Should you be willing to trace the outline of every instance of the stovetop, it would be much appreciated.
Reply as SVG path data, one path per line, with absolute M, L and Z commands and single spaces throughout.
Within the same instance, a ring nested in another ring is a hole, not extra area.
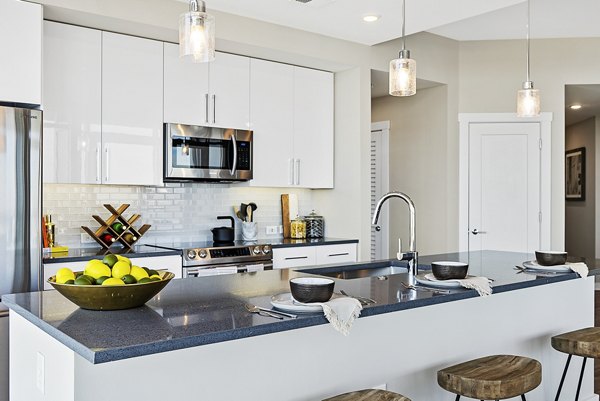
M 146 245 L 153 247 L 182 251 L 182 261 L 183 267 L 217 265 L 244 262 L 272 261 L 272 252 L 270 244 L 244 241 L 235 241 L 232 243 L 217 243 L 210 241 L 184 242 L 165 244 Z
M 267 243 L 252 241 L 247 241 L 237 240 L 231 243 L 218 243 L 211 241 L 200 241 L 178 242 L 167 243 L 153 244 L 146 244 L 146 246 L 175 250 L 179 250 L 184 251 L 190 249 L 212 248 L 231 247 L 244 247 L 262 245 L 271 245 Z

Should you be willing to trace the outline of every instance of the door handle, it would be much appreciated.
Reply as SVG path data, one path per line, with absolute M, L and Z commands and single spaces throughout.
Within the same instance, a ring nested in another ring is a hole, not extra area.
M 97 184 L 101 183 L 101 153 L 100 147 L 98 144 L 96 147 L 96 182 Z
M 474 229 L 470 232 L 474 235 L 483 234 L 487 234 L 487 232 L 483 231 L 478 231 L 478 229 Z
M 237 144 L 235 136 L 235 132 L 234 132 L 231 137 L 233 149 L 233 159 L 232 168 L 230 172 L 232 176 L 235 176 L 237 168 L 237 156 L 238 158 L 237 151 Z
M 289 185 L 293 185 L 294 184 L 293 180 L 294 174 L 294 159 L 289 158 L 291 159 L 288 160 L 289 164 L 289 172 L 288 183 Z
M 105 147 L 106 161 L 106 175 L 105 173 L 106 183 L 110 182 L 109 181 L 109 166 L 110 168 L 109 159 L 109 147 L 108 143 Z
M 205 95 L 205 122 L 208 123 L 209 123 L 209 95 L 207 92 Z
M 294 168 L 295 174 L 295 180 L 294 184 L 296 185 L 300 185 L 300 159 L 295 159 L 295 170 Z
M 213 105 L 213 123 L 216 123 L 216 95 L 214 94 L 212 95 Z

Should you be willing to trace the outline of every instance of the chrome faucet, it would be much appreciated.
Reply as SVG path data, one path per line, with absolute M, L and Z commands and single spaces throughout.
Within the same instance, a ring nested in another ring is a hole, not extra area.
M 378 202 L 375 208 L 372 223 L 379 232 L 381 228 L 376 225 L 383 205 L 388 199 L 395 197 L 402 199 L 407 203 L 409 210 L 410 217 L 409 220 L 409 247 L 408 252 L 403 252 L 401 248 L 398 251 L 398 260 L 408 260 L 409 273 L 410 271 L 414 275 L 418 275 L 418 253 L 416 249 L 416 215 L 415 206 L 412 200 L 406 194 L 399 192 L 391 192 L 384 195 Z

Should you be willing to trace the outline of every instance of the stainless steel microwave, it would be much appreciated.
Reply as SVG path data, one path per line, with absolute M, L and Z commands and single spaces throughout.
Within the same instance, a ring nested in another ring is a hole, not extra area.
M 254 135 L 252 131 L 167 123 L 164 126 L 164 181 L 169 182 L 206 181 L 246 181 L 252 179 L 253 147 L 252 139 Z

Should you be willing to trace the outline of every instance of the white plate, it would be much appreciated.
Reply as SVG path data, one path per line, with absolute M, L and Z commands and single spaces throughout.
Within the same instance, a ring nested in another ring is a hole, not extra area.
M 537 263 L 537 261 L 527 261 L 522 264 L 524 268 L 533 270 L 537 270 L 551 272 L 568 272 L 572 269 L 567 265 L 542 266 Z
M 291 293 L 281 293 L 283 294 L 278 294 L 271 297 L 271 305 L 276 308 L 285 311 L 289 312 L 308 313 L 313 313 L 322 312 L 322 303 L 303 304 L 296 301 L 292 297 Z
M 414 277 L 418 284 L 432 287 L 443 288 L 463 288 L 457 280 L 452 279 L 446 280 L 436 280 L 432 273 L 425 274 L 420 274 Z M 475 276 L 467 276 L 467 278 L 473 277 Z

